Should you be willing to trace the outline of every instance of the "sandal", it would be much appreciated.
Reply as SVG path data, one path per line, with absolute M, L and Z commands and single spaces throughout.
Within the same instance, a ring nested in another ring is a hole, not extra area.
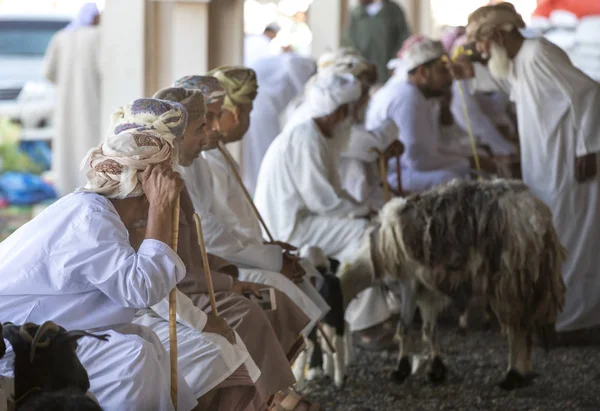
M 293 391 L 289 391 L 287 394 L 283 393 L 278 393 L 275 398 L 274 403 L 270 409 L 272 411 L 320 411 L 320 404 L 312 404 L 299 394 Z M 278 402 L 278 397 L 282 397 L 280 396 L 285 395 L 285 397 Z

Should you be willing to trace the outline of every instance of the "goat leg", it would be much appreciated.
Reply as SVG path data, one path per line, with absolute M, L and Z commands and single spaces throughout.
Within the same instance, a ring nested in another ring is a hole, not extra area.
M 526 367 L 528 351 L 527 348 L 527 333 L 520 329 L 510 328 L 508 329 L 509 349 L 509 368 L 505 377 L 499 384 L 500 388 L 507 390 L 511 390 L 531 385 L 532 379 L 526 376 Z
M 397 326 L 396 337 L 399 344 L 399 360 L 397 368 L 391 375 L 391 380 L 397 383 L 401 384 L 410 376 L 412 369 L 410 358 L 410 350 L 409 327 L 400 320 Z
M 430 381 L 435 384 L 440 384 L 446 380 L 447 373 L 447 369 L 441 357 L 441 352 L 439 344 L 439 337 L 437 327 L 437 318 L 439 313 L 439 309 L 434 301 L 430 300 L 427 302 L 418 305 L 421 313 L 423 322 L 422 329 L 422 336 L 423 340 L 428 346 L 430 355 L 432 359 L 428 375 Z

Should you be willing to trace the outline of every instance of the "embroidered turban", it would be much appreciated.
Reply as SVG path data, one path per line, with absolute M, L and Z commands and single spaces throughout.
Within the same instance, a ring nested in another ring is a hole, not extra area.
M 204 97 L 204 103 L 207 105 L 211 104 L 222 98 L 226 98 L 227 94 L 225 90 L 216 78 L 208 76 L 191 75 L 193 76 L 186 76 L 176 81 L 173 85 L 173 87 L 181 87 L 187 89 L 193 89 L 200 90 Z
M 189 119 L 200 117 L 204 117 L 205 113 L 205 109 L 204 98 L 200 90 L 186 89 L 179 87 L 169 87 L 156 92 L 152 98 L 157 99 L 164 100 L 181 104 L 186 110 Z
M 404 42 L 402 47 L 398 53 L 398 57 L 403 60 L 407 73 L 418 67 L 424 64 L 441 58 L 445 53 L 444 47 L 440 41 L 436 41 L 422 35 L 417 34 L 411 36 Z
M 207 74 L 217 79 L 226 92 L 227 96 L 224 101 L 223 108 L 228 110 L 234 112 L 237 104 L 250 104 L 256 97 L 258 89 L 258 85 L 255 70 L 241 66 L 228 66 L 226 67 L 221 67 L 211 71 Z
M 137 197 L 143 194 L 141 176 L 147 166 L 161 163 L 172 165 L 177 163 L 177 153 L 174 145 L 175 139 L 182 136 L 187 124 L 187 113 L 181 104 L 161 100 L 144 98 L 136 101 L 117 110 L 113 115 L 109 134 L 105 142 L 100 146 L 90 150 L 82 162 L 82 169 L 88 167 L 86 186 L 80 191 L 92 191 L 110 198 L 123 199 L 129 197 Z
M 466 29 L 467 35 L 470 41 L 483 38 L 484 39 L 492 35 L 494 31 L 500 29 L 505 31 L 509 31 L 518 28 L 525 28 L 525 23 L 520 14 L 519 15 L 511 3 L 502 2 L 498 4 L 481 7 L 468 16 L 468 24 Z

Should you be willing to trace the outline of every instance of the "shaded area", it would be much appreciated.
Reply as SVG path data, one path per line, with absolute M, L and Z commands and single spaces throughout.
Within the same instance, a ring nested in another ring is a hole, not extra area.
M 506 340 L 498 331 L 472 331 L 466 336 L 458 335 L 454 328 L 444 326 L 441 330 L 441 344 L 449 371 L 447 383 L 435 387 L 428 381 L 426 372 L 412 376 L 404 385 L 397 385 L 389 381 L 389 374 L 394 370 L 397 360 L 397 353 L 371 352 L 359 349 L 357 361 L 349 370 L 346 385 L 338 391 L 329 379 L 321 379 L 307 382 L 302 389 L 303 394 L 321 404 L 322 410 L 329 411 L 474 410 L 600 410 L 600 347 L 554 348 L 546 355 L 542 349 L 536 348 L 534 360 L 536 371 L 541 373 L 532 386 L 512 392 L 505 392 L 495 386 L 506 370 L 507 348 Z M 421 336 L 416 330 L 412 337 Z

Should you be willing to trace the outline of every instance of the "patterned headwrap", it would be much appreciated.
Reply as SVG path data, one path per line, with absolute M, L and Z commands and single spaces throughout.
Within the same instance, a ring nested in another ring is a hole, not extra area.
M 217 79 L 221 85 L 227 92 L 227 96 L 222 107 L 234 113 L 237 104 L 247 104 L 252 102 L 256 96 L 258 89 L 258 85 L 255 70 L 241 66 L 228 66 L 226 67 L 221 67 L 211 71 L 207 74 Z
M 109 135 L 102 145 L 89 151 L 81 165 L 82 169 L 89 167 L 86 186 L 79 191 L 92 191 L 110 198 L 122 199 L 130 197 L 137 197 L 142 195 L 141 175 L 148 165 L 165 163 L 170 165 L 177 164 L 177 154 L 174 144 L 175 139 L 183 135 L 187 122 L 187 113 L 181 104 L 161 100 L 144 98 L 136 100 L 132 103 L 118 109 L 113 115 Z
M 493 34 L 495 30 L 500 29 L 505 31 L 509 31 L 515 28 L 525 28 L 525 23 L 521 16 L 511 3 L 504 2 L 494 5 L 490 5 L 481 7 L 468 16 L 468 24 L 466 28 L 468 39 L 471 41 L 482 38 L 486 38 Z
M 209 76 L 192 75 L 183 77 L 174 83 L 172 87 L 181 87 L 186 89 L 199 90 L 201 91 L 204 97 L 204 101 L 206 105 L 212 104 L 212 103 L 227 96 L 226 90 L 222 87 L 216 78 Z
M 403 60 L 407 72 L 408 72 L 424 64 L 441 58 L 446 53 L 441 42 L 433 40 L 425 36 L 418 34 L 410 36 L 404 43 L 398 54 L 398 58 Z

